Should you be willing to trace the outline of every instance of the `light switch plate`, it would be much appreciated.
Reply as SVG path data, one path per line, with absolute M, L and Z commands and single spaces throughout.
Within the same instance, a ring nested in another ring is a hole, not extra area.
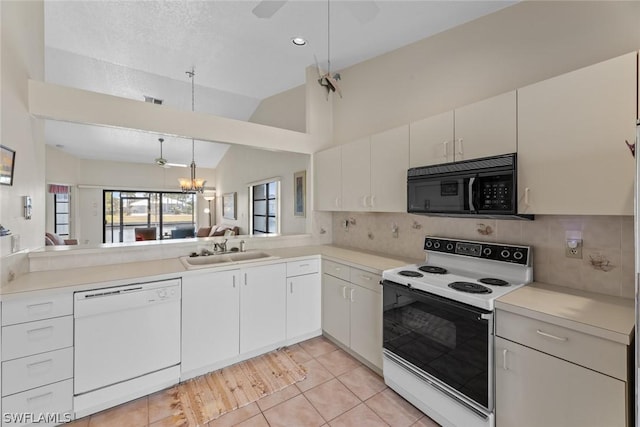
M 20 236 L 16 234 L 12 235 L 11 236 L 11 253 L 15 253 L 19 251 L 20 249 Z

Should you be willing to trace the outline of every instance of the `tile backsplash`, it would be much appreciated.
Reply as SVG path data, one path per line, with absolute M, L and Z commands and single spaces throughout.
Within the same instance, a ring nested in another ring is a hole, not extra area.
M 540 282 L 628 298 L 634 298 L 634 227 L 633 216 L 571 216 L 539 215 L 532 221 L 428 217 L 403 213 L 374 213 L 334 212 L 333 217 L 333 244 L 374 251 L 396 256 L 420 259 L 424 258 L 423 246 L 424 236 L 428 235 L 482 241 L 529 245 L 533 247 L 534 280 Z M 565 257 L 566 238 L 579 231 L 583 241 L 583 259 L 574 259 Z

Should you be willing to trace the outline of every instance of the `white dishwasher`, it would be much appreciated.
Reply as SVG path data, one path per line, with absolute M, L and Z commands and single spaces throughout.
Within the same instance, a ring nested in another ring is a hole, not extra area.
M 78 418 L 172 385 L 179 381 L 180 363 L 181 279 L 142 283 L 74 293 L 74 411 Z

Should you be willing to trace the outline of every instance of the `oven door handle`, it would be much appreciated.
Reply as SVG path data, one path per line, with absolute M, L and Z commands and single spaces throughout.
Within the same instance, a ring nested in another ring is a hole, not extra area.
M 384 279 L 382 281 L 383 288 L 389 288 L 405 294 L 410 294 L 412 298 L 440 306 L 445 309 L 454 310 L 458 314 L 462 314 L 472 318 L 477 321 L 490 322 L 493 316 L 492 312 L 484 310 L 443 297 L 416 289 Z
M 469 179 L 468 186 L 468 193 L 469 207 L 472 212 L 476 211 L 476 209 L 474 205 L 474 193 L 473 188 L 476 177 L 473 177 Z

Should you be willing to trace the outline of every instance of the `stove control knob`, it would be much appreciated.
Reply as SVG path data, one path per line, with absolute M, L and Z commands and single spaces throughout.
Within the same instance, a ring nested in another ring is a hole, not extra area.
M 486 256 L 490 256 L 492 253 L 492 249 L 489 247 L 485 247 L 483 250 L 483 254 Z
M 433 246 L 434 248 L 435 249 L 439 249 L 441 245 L 440 242 L 436 241 Z
M 524 254 L 522 252 L 516 251 L 518 252 L 514 252 L 513 257 L 517 260 L 521 260 L 523 258 Z
M 455 246 L 451 243 L 449 243 L 446 245 L 446 249 L 449 251 L 452 251 L 454 247 Z
M 431 248 L 433 246 L 433 242 L 431 240 L 427 240 L 425 244 L 425 245 L 427 248 Z
M 509 258 L 511 254 L 510 253 L 508 250 L 504 249 L 501 252 L 501 257 L 504 258 Z

